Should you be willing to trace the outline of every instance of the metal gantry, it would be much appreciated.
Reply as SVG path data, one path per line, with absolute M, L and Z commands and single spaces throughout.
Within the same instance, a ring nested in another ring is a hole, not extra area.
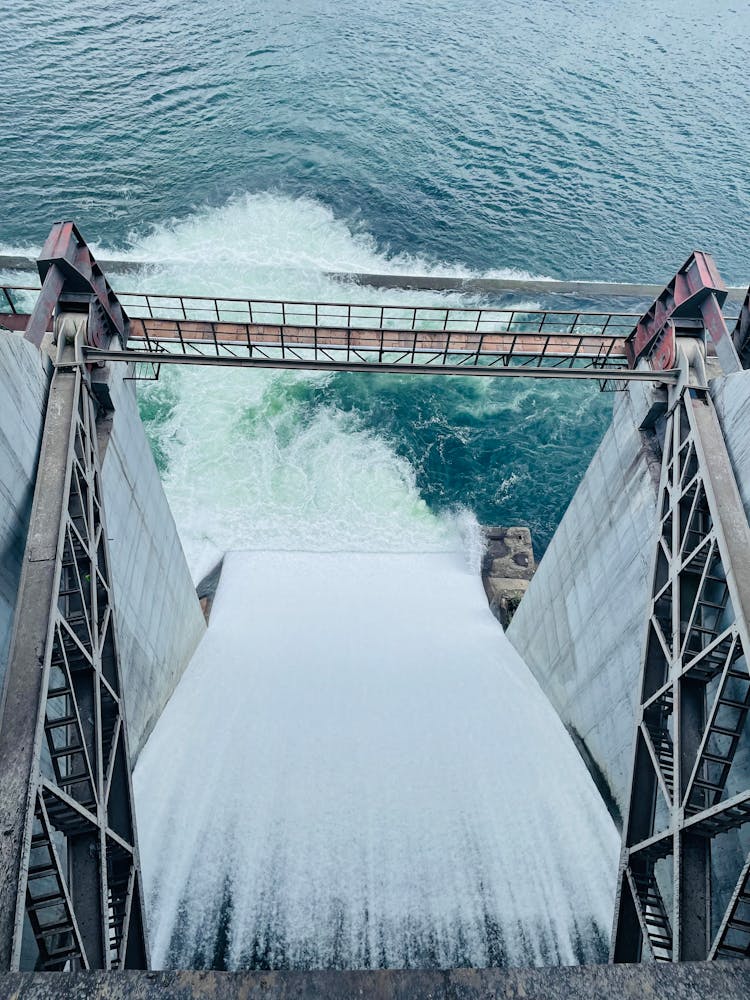
M 89 373 L 60 333 L 48 402 L 6 677 L 0 736 L 0 967 L 11 970 L 30 965 L 43 970 L 148 968 L 148 956 L 125 715 L 102 492 L 97 420 L 100 403 L 93 390 Z M 92 306 L 87 300 L 82 322 L 72 324 L 79 330 L 87 329 Z M 72 281 L 65 275 L 54 298 L 57 304 Z M 75 246 L 79 266 L 83 264 L 80 245 Z
M 0 289 L 2 319 L 39 346 L 54 327 L 57 344 L 0 725 L 0 968 L 18 969 L 24 958 L 46 970 L 147 968 L 148 955 L 127 736 L 101 485 L 96 417 L 107 395 L 95 390 L 91 369 L 109 360 L 338 369 L 643 379 L 667 386 L 662 473 L 629 807 L 624 829 L 611 957 L 615 962 L 750 957 L 750 856 L 713 849 L 750 823 L 750 777 L 737 766 L 750 712 L 750 530 L 705 378 L 704 354 L 709 336 L 725 372 L 741 371 L 750 361 L 750 298 L 730 336 L 721 310 L 727 295 L 710 256 L 695 252 L 640 320 L 621 314 L 318 304 L 131 294 L 127 314 L 73 224 L 56 224 L 39 261 L 42 289 Z M 717 910 L 713 870 L 723 857 L 722 879 L 733 882 Z
M 701 349 L 709 326 L 682 324 L 692 337 L 674 337 L 675 315 L 668 309 L 641 344 L 660 363 L 672 365 L 671 350 L 682 356 L 684 379 L 670 394 L 665 426 L 651 590 L 646 627 L 629 804 L 624 830 L 611 953 L 613 962 L 676 961 L 750 957 L 750 853 L 744 862 L 739 841 L 729 835 L 750 823 L 750 776 L 745 765 L 735 766 L 750 738 L 746 725 L 750 703 L 750 531 L 721 428 L 705 380 Z M 721 352 L 730 370 L 739 370 L 735 343 L 727 337 Z M 698 296 L 686 311 L 688 320 L 698 318 L 706 300 Z M 734 888 L 722 899 L 719 889 L 729 880 Z
M 264 300 L 119 292 L 118 303 L 127 308 L 127 337 L 116 345 L 87 344 L 83 348 L 87 361 L 126 361 L 150 365 L 158 376 L 160 364 L 187 364 L 361 372 L 397 372 L 504 377 L 529 375 L 547 378 L 674 382 L 677 373 L 649 368 L 638 370 L 629 361 L 625 344 L 638 316 L 628 313 L 451 306 L 418 306 Z M 8 325 L 24 330 L 39 293 L 35 288 L 0 286 L 0 312 Z

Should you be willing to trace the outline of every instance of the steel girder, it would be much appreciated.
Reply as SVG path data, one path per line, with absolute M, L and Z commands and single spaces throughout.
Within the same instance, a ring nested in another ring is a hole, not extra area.
M 741 311 L 732 334 L 732 340 L 736 351 L 738 355 L 743 368 L 746 369 L 750 368 L 750 288 L 749 288 L 742 305 Z
M 60 366 L 53 374 L 19 594 L 0 725 L 0 814 L 4 818 L 0 845 L 0 968 L 14 970 L 27 963 L 29 952 L 36 954 L 36 967 L 44 970 L 148 968 L 148 957 L 125 716 L 123 704 L 95 419 L 96 406 L 84 368 Z
M 610 959 L 615 962 L 672 961 L 750 957 L 750 855 L 744 865 L 739 861 L 734 889 L 719 919 L 712 920 L 712 850 L 721 836 L 750 823 L 750 792 L 747 781 L 733 767 L 739 748 L 749 740 L 745 725 L 750 707 L 750 632 L 750 531 L 716 413 L 707 390 L 688 386 L 676 398 L 666 424 L 651 594 L 643 656 L 640 704 L 637 716 L 630 802 L 625 824 Z

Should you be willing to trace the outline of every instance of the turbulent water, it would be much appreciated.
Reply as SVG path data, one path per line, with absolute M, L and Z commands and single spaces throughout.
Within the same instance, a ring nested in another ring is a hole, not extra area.
M 576 752 L 542 694 L 491 618 L 478 579 L 479 523 L 530 524 L 541 555 L 606 425 L 610 401 L 585 387 L 470 379 L 176 370 L 140 390 L 141 409 L 195 580 L 228 553 L 209 631 L 141 757 L 135 780 L 153 956 L 162 965 L 430 965 L 575 961 L 601 957 L 611 918 L 617 836 Z M 36 249 L 54 218 L 72 217 L 101 249 L 155 264 L 117 285 L 163 291 L 382 302 L 384 295 L 331 282 L 326 270 L 666 280 L 696 244 L 714 252 L 728 280 L 747 281 L 745 226 L 750 188 L 746 67 L 750 53 L 748 5 L 712 0 L 623 1 L 512 0 L 302 4 L 277 0 L 135 0 L 99 5 L 67 0 L 51 7 L 20 0 L 12 6 L 13 51 L 3 68 L 3 250 Z M 435 303 L 447 296 L 388 292 L 389 301 Z
M 695 245 L 714 251 L 730 279 L 747 282 L 746 221 L 750 207 L 747 66 L 750 56 L 750 11 L 745 0 L 526 0 L 378 0 L 318 0 L 122 0 L 116 3 L 14 1 L 7 10 L 13 45 L 3 63 L 3 240 L 18 243 L 42 241 L 52 218 L 74 214 L 90 236 L 118 245 L 129 231 L 190 214 L 196 206 L 222 204 L 235 193 L 275 190 L 290 196 L 312 196 L 375 237 L 380 247 L 480 269 L 511 267 L 562 278 L 667 279 Z
M 136 774 L 141 846 L 153 896 L 152 948 L 155 964 L 275 967 L 437 966 L 571 962 L 600 959 L 611 919 L 617 837 L 577 752 L 549 704 L 488 611 L 480 581 L 458 552 L 394 554 L 232 552 L 225 565 L 210 630 L 140 759 Z
M 603 958 L 611 917 L 618 837 L 585 767 L 546 699 L 490 614 L 478 574 L 482 540 L 472 498 L 440 491 L 461 477 L 431 475 L 428 457 L 409 459 L 398 434 L 418 441 L 411 422 L 418 413 L 435 450 L 432 468 L 446 464 L 452 438 L 473 422 L 468 452 L 486 435 L 501 454 L 488 454 L 480 484 L 508 502 L 522 478 L 517 466 L 505 464 L 511 429 L 532 418 L 556 433 L 553 406 L 565 402 L 564 428 L 589 418 L 589 397 L 524 387 L 464 386 L 462 382 L 286 373 L 176 369 L 142 392 L 142 408 L 195 579 L 228 553 L 208 633 L 139 761 L 135 781 L 154 961 L 163 966 L 274 967 L 443 966 L 591 961 Z M 187 226 L 158 234 L 162 256 L 182 255 L 196 291 L 217 284 L 226 294 L 245 281 L 269 294 L 329 296 L 333 286 L 309 256 L 304 274 L 288 266 L 300 218 L 317 219 L 333 251 L 353 238 L 313 205 L 263 197 L 233 207 L 264 220 L 285 218 L 290 247 L 277 246 L 278 266 L 265 269 L 257 246 L 235 244 L 225 217 L 206 212 Z M 187 263 L 198 240 L 212 240 L 219 258 L 234 254 L 233 273 Z M 555 505 L 553 490 L 536 504 L 540 521 Z M 170 273 L 132 277 L 166 287 Z

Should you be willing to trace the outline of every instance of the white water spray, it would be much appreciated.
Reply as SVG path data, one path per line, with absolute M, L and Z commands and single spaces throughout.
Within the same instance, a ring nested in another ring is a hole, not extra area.
M 163 479 L 196 580 L 229 550 L 209 630 L 141 757 L 134 777 L 154 960 L 158 966 L 380 966 L 571 962 L 598 957 L 609 929 L 618 837 L 580 758 L 546 699 L 490 614 L 477 574 L 478 525 L 468 512 L 436 518 L 418 494 L 413 470 L 383 439 L 360 427 L 356 415 L 314 402 L 314 389 L 326 375 L 179 370 L 145 394 L 147 403 L 165 410 L 152 427 L 166 465 Z M 136 278 L 139 286 L 187 291 L 348 298 L 321 273 L 323 268 L 388 269 L 366 238 L 356 237 L 314 204 L 264 196 L 238 200 L 225 209 L 158 232 L 133 248 L 133 256 L 183 257 L 179 267 Z M 357 298 L 378 298 L 357 288 Z

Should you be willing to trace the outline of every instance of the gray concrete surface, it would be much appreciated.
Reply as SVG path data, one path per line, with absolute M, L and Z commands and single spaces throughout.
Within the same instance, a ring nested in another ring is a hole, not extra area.
M 191 1000 L 198 997 L 214 1000 L 402 1000 L 560 1000 L 601 1000 L 606 997 L 621 1000 L 745 1000 L 750 993 L 750 961 L 738 963 L 633 965 L 540 969 L 329 971 L 228 973 L 206 972 L 146 973 L 64 973 L 0 975 L 0 996 L 5 1000 L 89 1000 L 96 997 L 106 1000 Z
M 48 366 L 38 351 L 19 334 L 13 334 L 0 330 L 0 691 L 5 677 L 18 585 L 33 497 L 33 486 L 39 452 L 45 404 L 48 390 Z
M 139 415 L 133 382 L 124 379 L 126 365 L 115 365 L 108 380 L 115 409 L 103 462 L 103 486 L 117 615 L 117 626 L 133 760 L 139 751 L 182 674 L 205 628 L 204 619 Z M 16 594 L 26 540 L 48 381 L 46 364 L 38 351 L 19 334 L 0 330 L 0 685 L 5 675 Z
M 109 386 L 115 409 L 111 435 L 102 466 L 102 478 L 125 691 L 131 755 L 137 755 L 171 695 L 204 632 L 205 622 L 174 522 L 140 418 L 133 381 L 125 380 L 126 365 L 114 364 Z
M 524 658 L 567 727 L 583 745 L 604 776 L 617 809 L 624 810 L 631 760 L 632 729 L 637 693 L 644 616 L 646 608 L 660 458 L 654 435 L 637 430 L 647 408 L 644 403 L 645 390 L 616 395 L 612 422 L 531 581 L 530 586 L 508 630 L 508 637 Z
M 656 499 L 660 470 L 660 447 L 655 432 L 638 430 L 650 408 L 652 390 L 645 386 L 633 386 L 615 397 L 613 419 L 532 580 L 528 590 L 507 632 L 511 641 L 524 658 L 586 757 L 602 773 L 614 804 L 621 813 L 625 808 L 630 774 L 634 717 L 639 683 L 644 624 L 650 581 Z M 712 393 L 746 511 L 750 518 L 750 371 L 713 380 Z M 750 775 L 750 758 L 737 757 L 737 771 Z

